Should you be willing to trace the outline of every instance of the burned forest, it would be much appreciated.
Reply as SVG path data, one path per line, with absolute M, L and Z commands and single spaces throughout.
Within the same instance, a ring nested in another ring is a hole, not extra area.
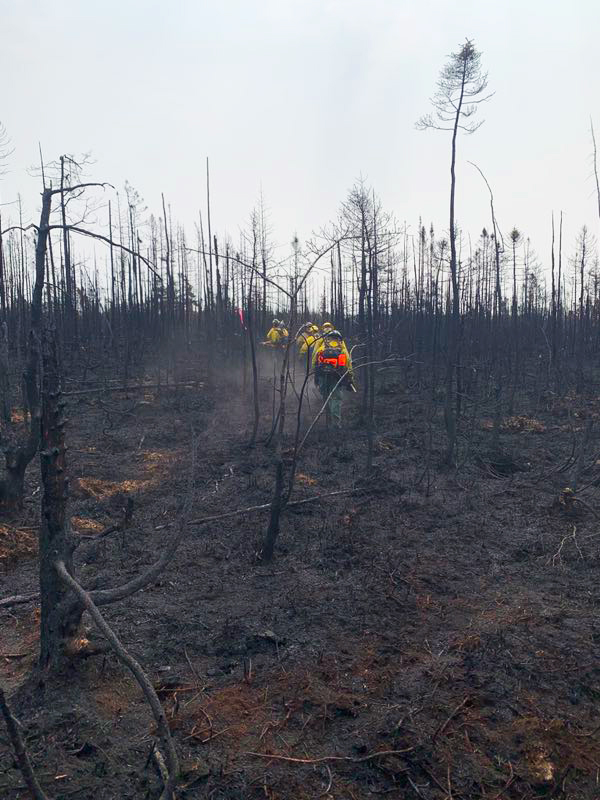
M 0 795 L 3 800 L 192 800 L 362 800 L 383 796 L 408 800 L 507 800 L 600 797 L 600 622 L 597 617 L 600 501 L 600 191 L 594 125 L 587 127 L 588 153 L 578 154 L 591 168 L 595 216 L 575 227 L 568 208 L 545 208 L 546 240 L 533 242 L 526 219 L 504 219 L 509 204 L 493 182 L 499 168 L 470 154 L 487 110 L 499 101 L 475 43 L 467 39 L 447 59 L 415 129 L 429 146 L 444 147 L 444 171 L 429 191 L 444 198 L 445 217 L 430 221 L 426 207 L 402 223 L 369 180 L 350 178 L 334 212 L 306 237 L 274 231 L 263 194 L 234 234 L 215 224 L 214 193 L 220 174 L 204 155 L 194 224 L 177 221 L 177 200 L 157 185 L 151 199 L 86 156 L 34 153 L 29 176 L 31 215 L 21 197 L 0 205 Z M 467 174 L 478 188 L 479 229 L 466 229 L 461 212 Z M 0 127 L 0 183 L 13 155 L 9 129 Z

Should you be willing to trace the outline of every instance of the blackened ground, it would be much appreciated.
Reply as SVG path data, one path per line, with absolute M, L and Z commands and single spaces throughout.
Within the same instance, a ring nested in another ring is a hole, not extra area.
M 264 512 L 254 513 L 200 527 L 192 525 L 169 570 L 149 589 L 104 610 L 115 631 L 152 677 L 167 710 L 183 764 L 179 798 L 300 800 L 304 798 L 479 798 L 493 800 L 543 797 L 590 798 L 600 797 L 600 662 L 598 490 L 595 486 L 597 438 L 590 439 L 581 484 L 591 484 L 572 509 L 560 492 L 569 482 L 568 458 L 584 429 L 586 410 L 576 413 L 576 401 L 537 408 L 522 406 L 522 416 L 503 420 L 501 457 L 489 455 L 491 421 L 478 419 L 464 431 L 460 452 L 469 456 L 457 472 L 438 469 L 444 442 L 440 413 L 429 431 L 427 409 L 415 393 L 399 384 L 377 398 L 378 435 L 374 475 L 365 479 L 366 437 L 355 425 L 361 397 L 347 395 L 344 434 L 327 434 L 319 423 L 300 458 L 296 499 L 356 486 L 355 493 L 286 510 L 274 562 L 266 567 L 255 560 L 267 522 Z M 129 497 L 134 501 L 132 527 L 98 542 L 86 540 L 78 550 L 77 571 L 85 586 L 111 586 L 125 581 L 151 563 L 174 532 L 192 480 L 195 518 L 270 501 L 273 480 L 272 451 L 262 444 L 246 449 L 252 409 L 239 379 L 194 385 L 204 368 L 186 359 L 176 378 L 192 387 L 71 397 L 68 434 L 73 527 L 81 535 L 98 533 L 121 518 Z M 113 656 L 74 660 L 69 672 L 26 698 L 15 695 L 15 705 L 39 779 L 51 798 L 156 798 L 161 783 L 147 761 L 156 730 L 138 687 Z M 36 591 L 35 534 L 39 501 L 38 468 L 30 468 L 26 510 L 0 526 L 0 596 Z M 33 667 L 37 643 L 37 609 L 29 604 L 0 612 L 0 683 L 15 693 Z M 0 725 L 0 798 L 24 798 L 28 796 Z M 262 380 L 263 434 L 269 427 L 271 391 L 267 376 Z

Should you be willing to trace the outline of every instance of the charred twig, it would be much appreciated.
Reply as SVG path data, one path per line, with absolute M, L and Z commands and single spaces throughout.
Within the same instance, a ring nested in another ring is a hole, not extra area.
M 468 695 L 461 702 L 452 712 L 443 724 L 437 729 L 432 738 L 432 742 L 434 743 L 439 735 L 443 734 L 446 729 L 448 725 L 451 721 L 467 703 L 469 699 Z
M 210 733 L 208 737 L 203 738 L 199 738 L 200 734 L 199 732 L 193 732 L 188 735 L 185 739 L 194 738 L 198 743 L 203 744 L 207 743 L 220 736 L 230 730 L 234 726 L 229 726 L 215 733 Z
M 192 664 L 188 654 L 187 649 L 184 644 L 184 654 L 193 676 L 196 680 L 197 684 L 197 688 L 199 688 L 202 682 L 199 675 L 197 671 Z
M 213 723 L 211 718 L 205 710 L 200 706 L 199 705 L 198 709 L 204 716 L 208 723 L 209 727 L 209 739 L 213 738 Z
M 328 782 L 327 786 L 324 790 L 319 796 L 320 797 L 325 797 L 328 795 L 332 785 L 333 779 L 332 773 L 330 767 L 326 764 L 326 768 L 328 775 Z
M 563 537 L 556 553 L 547 561 L 548 565 L 555 567 L 558 563 L 562 563 L 562 552 L 565 545 L 568 540 L 571 539 L 575 545 L 578 551 L 581 560 L 584 560 L 582 553 L 576 538 L 577 528 L 575 524 L 571 533 L 566 535 Z
M 42 789 L 34 773 L 20 732 L 18 727 L 18 723 L 12 714 L 7 704 L 4 692 L 0 687 L 0 710 L 5 720 L 8 731 L 18 764 L 26 784 L 34 800 L 50 800 Z
M 456 792 L 452 793 L 450 781 L 449 766 L 447 776 L 448 786 L 444 786 L 444 784 L 439 780 L 436 777 L 428 768 L 421 764 L 421 768 L 438 787 L 441 791 L 445 792 L 445 800 L 452 800 L 453 797 L 462 798 L 464 796 Z
M 409 775 L 407 775 L 407 779 L 409 782 L 411 786 L 418 796 L 424 800 L 425 800 L 425 797 L 419 788 L 412 780 Z
M 305 764 L 310 764 L 341 761 L 341 762 L 362 763 L 376 758 L 403 754 L 414 751 L 415 747 L 411 747 L 401 750 L 392 750 L 380 751 L 358 758 L 338 756 L 328 756 L 317 758 L 297 758 L 274 754 L 252 752 L 246 750 L 246 754 L 256 757 L 268 759 L 279 760 L 292 763 Z
M 513 783 L 515 779 L 514 771 L 511 762 L 509 761 L 510 776 L 507 782 L 502 788 L 491 800 L 499 800 Z

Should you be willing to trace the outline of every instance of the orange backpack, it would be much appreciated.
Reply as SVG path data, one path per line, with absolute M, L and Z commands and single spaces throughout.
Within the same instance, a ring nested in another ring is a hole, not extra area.
M 318 352 L 317 357 L 317 370 L 322 373 L 332 372 L 339 373 L 347 368 L 347 357 L 344 351 L 342 340 L 337 339 L 327 339 L 325 340 L 323 349 Z

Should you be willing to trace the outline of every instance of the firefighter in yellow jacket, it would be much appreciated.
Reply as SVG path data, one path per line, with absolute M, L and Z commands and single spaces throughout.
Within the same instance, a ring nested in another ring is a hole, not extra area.
M 354 381 L 351 358 L 350 354 L 340 332 L 333 329 L 332 323 L 325 323 L 322 327 L 322 331 L 313 346 L 312 357 L 312 368 L 314 372 L 315 383 L 325 403 L 330 396 L 327 407 L 327 420 L 331 416 L 336 427 L 342 427 L 342 390 L 356 391 Z
M 264 345 L 281 349 L 286 347 L 288 341 L 289 335 L 288 331 L 285 327 L 283 322 L 277 319 L 273 319 L 272 326 L 268 332 L 266 337 L 266 341 L 263 342 Z
M 298 351 L 298 356 L 305 361 L 319 334 L 319 329 L 317 325 L 307 322 L 301 329 L 296 339 L 296 343 Z

